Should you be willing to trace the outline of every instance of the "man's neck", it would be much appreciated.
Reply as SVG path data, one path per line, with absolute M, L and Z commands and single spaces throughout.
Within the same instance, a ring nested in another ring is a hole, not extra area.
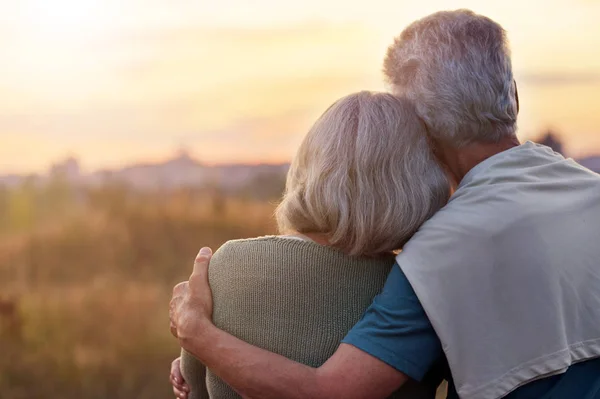
M 460 148 L 456 148 L 443 144 L 438 144 L 437 153 L 441 160 L 455 179 L 457 184 L 461 181 L 470 170 L 480 163 L 497 154 L 520 145 L 518 138 L 516 137 L 508 137 L 496 143 L 473 143 Z

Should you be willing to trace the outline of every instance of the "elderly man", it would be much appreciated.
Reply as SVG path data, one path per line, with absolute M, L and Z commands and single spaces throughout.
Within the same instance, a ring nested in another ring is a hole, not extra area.
M 406 245 L 382 293 L 375 300 L 360 322 L 350 331 L 333 356 L 319 368 L 310 368 L 248 344 L 216 328 L 211 322 L 212 300 L 206 274 L 211 251 L 204 249 L 199 255 L 189 282 L 175 287 L 170 324 L 182 347 L 192 353 L 244 397 L 279 398 L 385 398 L 410 378 L 420 380 L 438 361 L 447 361 L 451 370 L 449 396 L 469 399 L 522 398 L 600 398 L 600 291 L 600 177 L 544 147 L 531 143 L 520 144 L 515 136 L 518 101 L 504 29 L 492 20 L 465 10 L 435 13 L 408 26 L 389 49 L 384 69 L 395 93 L 412 99 L 428 129 L 439 158 L 459 185 L 447 206 L 432 217 Z M 175 392 L 185 398 L 183 382 L 175 381 Z

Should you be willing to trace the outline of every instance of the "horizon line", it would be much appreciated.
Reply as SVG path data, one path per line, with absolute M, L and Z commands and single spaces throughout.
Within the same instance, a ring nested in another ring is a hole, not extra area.
M 82 165 L 82 159 L 75 154 L 67 155 L 50 163 L 41 170 L 24 170 L 20 171 L 0 168 L 0 177 L 15 176 L 42 176 L 49 173 L 53 167 L 63 164 L 72 160 L 76 161 L 82 174 L 90 174 L 123 170 L 134 167 L 160 165 L 182 158 L 184 155 L 181 151 L 176 151 L 169 157 L 156 158 L 153 160 L 147 159 L 131 160 L 127 160 L 117 165 L 96 167 L 97 168 L 87 168 Z M 208 167 L 247 166 L 282 166 L 291 164 L 291 159 L 285 160 L 226 161 L 208 162 L 202 161 L 187 151 L 188 158 L 199 166 Z

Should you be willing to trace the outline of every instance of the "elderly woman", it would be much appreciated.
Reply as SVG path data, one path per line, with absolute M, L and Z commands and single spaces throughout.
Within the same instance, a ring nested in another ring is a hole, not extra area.
M 422 224 L 448 201 L 450 189 L 447 177 L 429 148 L 423 126 L 409 101 L 389 94 L 361 92 L 340 99 L 319 118 L 302 143 L 288 173 L 285 195 L 275 214 L 282 235 L 226 242 L 214 255 L 210 265 L 209 276 L 214 298 L 214 324 L 247 342 L 310 366 L 319 366 L 333 354 L 343 337 L 361 317 L 375 296 L 381 291 L 394 263 L 394 255 Z M 181 370 L 185 383 L 178 382 L 177 359 L 172 379 L 176 396 L 183 398 L 236 398 L 240 396 L 191 355 L 183 351 L 181 357 Z M 394 394 L 393 398 L 434 398 L 442 374 L 432 373 L 422 383 L 410 382 Z

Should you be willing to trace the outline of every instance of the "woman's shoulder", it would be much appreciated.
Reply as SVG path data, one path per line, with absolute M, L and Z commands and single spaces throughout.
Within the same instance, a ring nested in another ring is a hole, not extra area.
M 385 267 L 391 265 L 394 261 L 393 255 L 376 258 L 371 258 L 351 256 L 334 247 L 322 245 L 313 241 L 293 236 L 277 236 L 272 235 L 252 238 L 229 240 L 214 253 L 213 260 L 220 261 L 230 261 L 234 259 L 242 259 L 246 261 L 263 259 L 267 258 L 279 260 L 283 263 L 290 263 L 299 264 L 306 263 L 311 265 L 324 263 L 331 266 L 340 266 L 344 267 L 357 266 L 381 266 Z
M 318 253 L 317 244 L 279 236 L 263 236 L 259 237 L 230 240 L 223 244 L 214 254 L 210 262 L 209 275 L 215 279 L 223 278 L 229 280 L 234 276 L 238 278 L 243 275 L 245 279 L 259 278 L 263 276 L 271 276 L 275 274 L 287 273 L 295 269 L 302 269 L 306 259 L 315 257 Z
M 315 244 L 314 242 L 293 236 L 271 235 L 264 235 L 266 236 L 261 236 L 249 238 L 237 239 L 229 240 L 222 245 L 219 249 L 229 250 L 241 247 L 245 248 L 249 247 L 284 246 L 291 244 L 305 243 L 310 244 Z
M 291 248 L 305 252 L 309 252 L 322 250 L 327 248 L 313 242 L 290 236 L 283 236 L 270 235 L 251 238 L 237 239 L 227 241 L 215 252 L 214 257 L 233 256 L 240 253 L 246 257 L 251 254 L 270 254 L 285 253 Z
M 302 238 L 297 236 L 277 235 L 268 235 L 251 238 L 229 240 L 221 246 L 215 254 L 219 253 L 224 254 L 230 254 L 242 251 L 247 254 L 250 252 L 266 253 L 274 252 L 276 253 L 280 252 L 289 254 L 294 253 L 308 254 L 311 253 L 318 254 L 322 256 L 328 256 L 350 257 L 335 248 L 317 243 L 311 240 Z

